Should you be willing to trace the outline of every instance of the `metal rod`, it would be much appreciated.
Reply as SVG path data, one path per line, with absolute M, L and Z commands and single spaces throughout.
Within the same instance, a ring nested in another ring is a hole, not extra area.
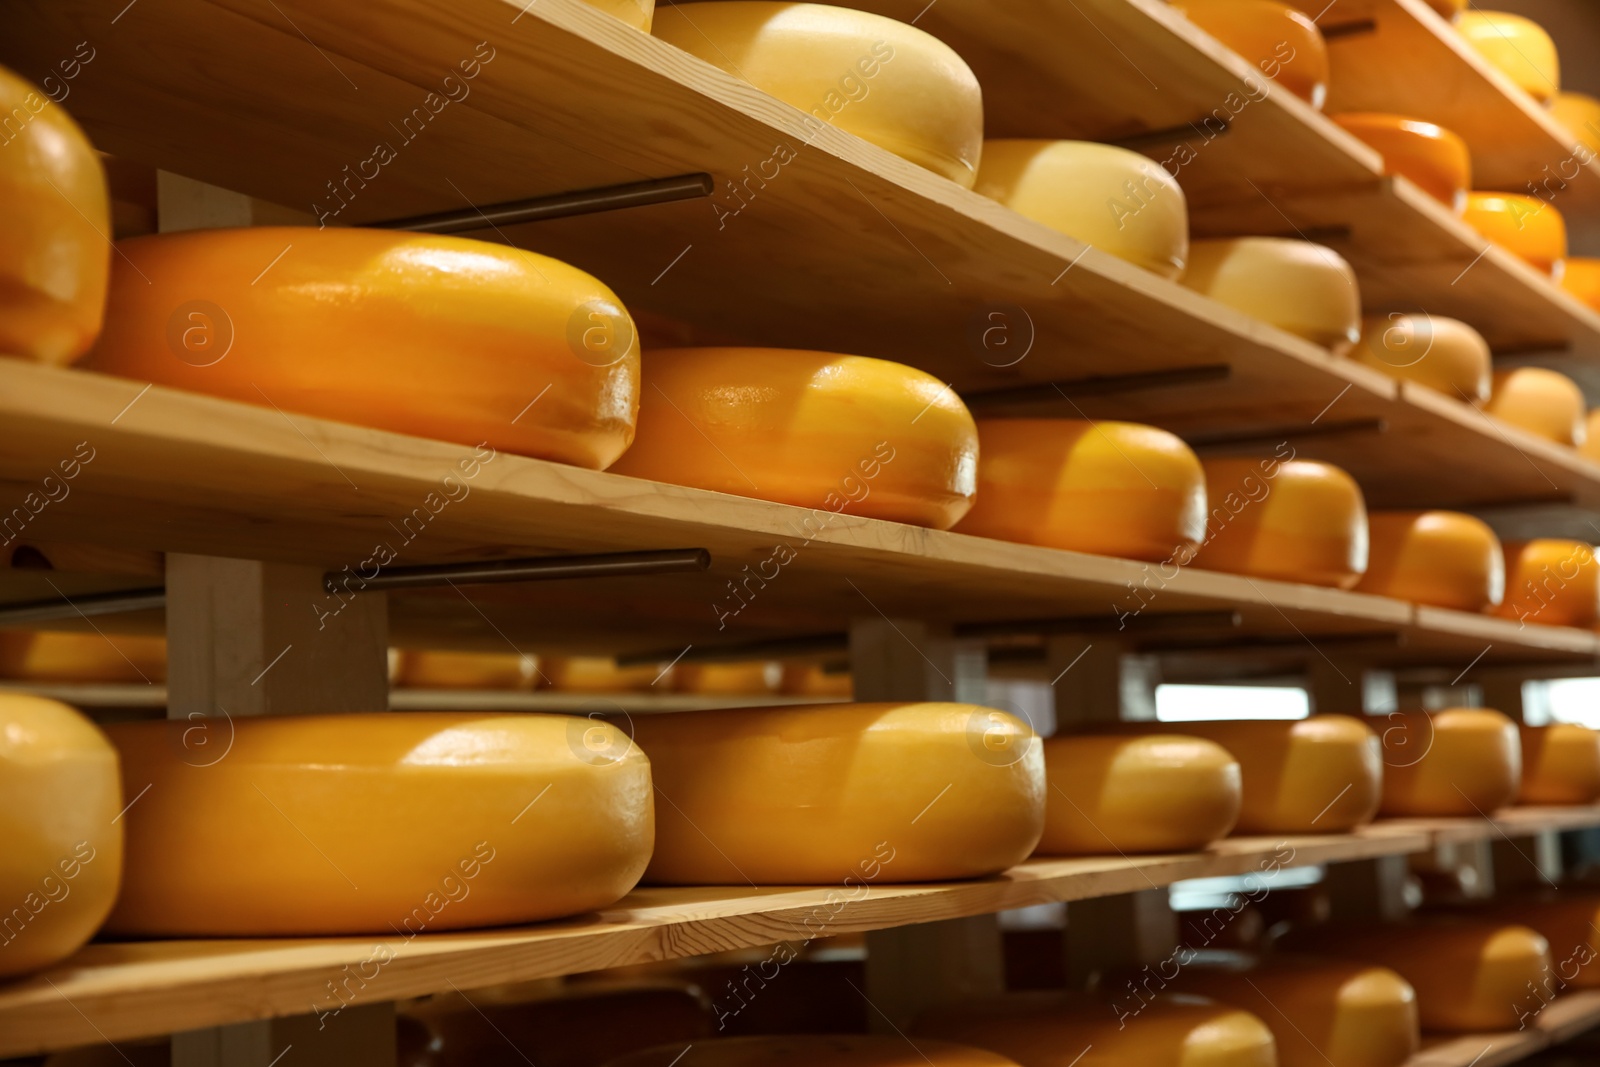
M 1332 40 L 1346 37 L 1357 36 L 1377 32 L 1378 24 L 1375 19 L 1368 18 L 1355 20 L 1348 22 L 1319 27 L 1324 40 Z
M 1191 122 L 1183 125 L 1165 128 L 1108 140 L 1105 143 L 1138 151 L 1149 146 L 1176 141 L 1189 141 L 1207 136 L 1207 131 L 1202 129 L 1196 123 Z M 1229 131 L 1232 124 L 1216 120 L 1208 114 L 1200 119 L 1200 123 L 1214 122 L 1215 136 L 1219 136 Z
M 962 624 L 954 628 L 955 636 L 981 638 L 1033 634 L 1120 632 L 1161 633 L 1194 629 L 1232 629 L 1241 626 L 1243 621 L 1241 613 L 1235 610 L 1220 610 L 1159 614 L 1142 614 L 1121 619 L 1109 613 L 1084 616 Z
M 1222 432 L 1207 434 L 1185 435 L 1186 442 L 1196 451 L 1215 450 L 1249 444 L 1280 442 L 1289 440 L 1363 433 L 1386 433 L 1387 421 L 1378 417 L 1320 424 L 1302 424 L 1262 428 L 1256 431 Z
M 712 176 L 704 172 L 583 190 L 367 224 L 373 227 L 443 234 L 463 233 L 490 228 L 677 201 L 709 196 L 715 187 Z
M 487 562 L 394 568 L 369 579 L 348 570 L 329 572 L 324 575 L 324 585 L 328 592 L 422 588 L 448 584 L 491 584 L 551 580 L 633 576 L 703 571 L 709 567 L 711 556 L 705 548 L 529 558 Z
M 1176 387 L 1225 380 L 1230 377 L 1232 368 L 1226 364 L 1212 364 L 1122 375 L 1110 375 L 1046 382 L 986 391 L 963 392 L 963 400 L 970 409 L 982 408 L 988 410 L 1050 402 L 1060 403 L 1070 396 L 1096 396 Z
M 73 599 L 62 598 L 34 601 L 0 607 L 0 626 L 88 616 L 109 615 L 164 608 L 165 604 L 165 589 L 157 587 L 116 592 L 84 595 Z

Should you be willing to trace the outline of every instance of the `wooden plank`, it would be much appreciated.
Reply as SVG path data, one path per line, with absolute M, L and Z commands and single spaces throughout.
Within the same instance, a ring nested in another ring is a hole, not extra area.
M 1548 1046 L 1548 1039 L 1535 1029 L 1502 1033 L 1445 1036 L 1430 1035 L 1424 1039 L 1423 1048 L 1406 1063 L 1405 1067 L 1501 1067 L 1521 1061 Z
M 1454 817 L 1383 819 L 1374 825 L 1384 831 L 1428 834 L 1435 845 L 1498 840 L 1536 835 L 1547 832 L 1594 828 L 1600 825 L 1600 805 L 1583 806 L 1518 807 L 1503 809 L 1486 817 Z

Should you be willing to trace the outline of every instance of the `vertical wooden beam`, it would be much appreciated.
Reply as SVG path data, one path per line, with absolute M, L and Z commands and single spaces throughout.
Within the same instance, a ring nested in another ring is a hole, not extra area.
M 1069 986 L 1088 987 L 1098 977 L 1110 971 L 1135 969 L 1147 964 L 1154 965 L 1170 955 L 1179 943 L 1178 920 L 1170 905 L 1169 891 L 1165 888 L 1153 888 L 1123 895 L 1070 902 L 1067 906 L 1066 951 L 1066 970 Z
M 1527 679 L 1522 673 L 1495 671 L 1484 673 L 1478 680 L 1482 706 L 1501 712 L 1519 723 L 1525 721 L 1524 686 Z
M 1123 718 L 1123 665 L 1125 649 L 1120 641 L 1106 636 L 1053 635 L 1046 640 L 1047 670 L 1052 682 L 1058 728 L 1063 734 L 1085 725 L 1118 721 Z M 1149 708 L 1149 717 L 1154 719 L 1153 696 Z
M 1370 860 L 1359 860 L 1330 864 L 1326 870 L 1324 885 L 1330 896 L 1333 918 L 1390 921 L 1402 920 L 1409 912 L 1412 903 L 1408 896 L 1409 870 L 1408 859 L 1404 856 L 1386 856 Z

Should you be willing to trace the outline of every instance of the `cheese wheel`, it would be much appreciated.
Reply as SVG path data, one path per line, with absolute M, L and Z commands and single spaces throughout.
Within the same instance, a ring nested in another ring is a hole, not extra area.
M 772 692 L 775 687 L 775 671 L 765 662 L 757 660 L 731 663 L 678 663 L 672 674 L 672 687 L 676 692 L 712 695 L 762 695 Z
M 656 685 L 665 690 L 672 671 L 659 664 L 649 664 L 621 667 L 610 657 L 541 656 L 538 660 L 539 673 L 551 690 L 588 693 L 644 692 Z
M 1562 288 L 1580 302 L 1594 310 L 1600 311 L 1600 258 L 1580 257 L 1568 257 L 1565 261 L 1565 267 L 1560 283 Z
M 696 1067 L 1017 1067 L 1011 1061 L 987 1051 L 939 1041 L 918 1041 L 914 1044 L 899 1035 L 802 1035 L 730 1037 L 696 1042 L 687 1047 L 674 1043 L 613 1060 L 604 1067 Z
M 1198 457 L 1180 438 L 1164 430 L 1132 423 L 1041 418 L 979 420 L 978 493 L 973 508 L 955 528 L 963 533 L 1084 552 L 1161 562 L 1180 552 L 1191 554 L 1205 534 L 1205 476 Z
M 1346 472 L 1325 463 L 1299 460 L 1279 461 L 1223 457 L 1205 462 L 1209 508 L 1207 538 L 1194 559 L 1198 566 L 1213 570 L 1347 589 L 1355 585 L 1367 569 L 1369 548 L 1366 511 L 1361 490 Z
M 5 116 L 3 151 L 0 155 L 0 354 L 18 356 L 53 365 L 65 365 L 87 350 L 100 332 L 111 265 L 111 208 L 104 169 L 91 143 L 63 106 L 26 80 L 0 66 L 0 110 Z
M 1535 270 L 1548 274 L 1558 281 L 1562 276 L 1567 248 L 1567 232 L 1563 217 L 1553 205 L 1537 197 L 1506 193 L 1474 191 L 1468 194 L 1463 212 L 1463 220 L 1485 239 L 1524 261 Z
M 124 937 L 236 937 L 418 933 L 538 921 L 606 907 L 635 885 L 650 855 L 653 827 L 649 760 L 619 730 L 594 720 L 552 715 L 485 716 L 450 713 L 372 713 L 112 724 L 107 730 L 122 757 L 127 794 L 144 796 L 127 811 L 128 863 L 122 892 L 107 928 Z
M 650 755 L 659 803 L 655 850 L 645 879 L 658 884 L 844 884 L 857 895 L 873 884 L 980 877 L 1008 868 L 1029 856 L 1043 831 L 1045 803 L 1044 761 L 1039 740 L 1021 721 L 994 709 L 951 703 L 868 703 L 733 709 L 641 716 L 633 721 L 636 742 Z
M 1175 0 L 1174 4 L 1186 17 L 1289 91 L 1320 110 L 1326 97 L 1330 66 L 1326 44 L 1316 23 L 1302 12 L 1273 0 Z
M 849 670 L 830 670 L 827 665 L 790 662 L 783 665 L 779 691 L 786 695 L 851 699 L 853 692 L 853 680 Z
M 155 235 L 119 242 L 104 334 L 82 363 L 90 369 L 303 414 L 484 448 L 445 474 L 439 493 L 462 499 L 481 464 L 500 450 L 597 469 L 608 467 L 631 441 L 638 398 L 638 356 L 632 320 L 609 289 L 588 274 L 535 252 L 465 238 L 346 227 L 252 227 Z
M 1499 11 L 1469 10 L 1460 14 L 1456 21 L 1456 28 L 1466 42 L 1489 64 L 1541 103 L 1550 101 L 1560 89 L 1560 68 L 1556 46 L 1550 35 L 1534 21 L 1520 15 Z
M 1189 230 L 1185 197 L 1175 178 L 1159 163 L 1125 148 L 1084 141 L 990 139 L 985 142 L 975 190 L 1051 228 L 1172 280 L 1182 273 L 1187 257 Z
M 1588 628 L 1600 620 L 1600 565 L 1591 546 L 1583 542 L 1559 539 L 1536 539 L 1528 542 L 1509 542 L 1504 545 L 1506 565 L 1506 596 L 1496 614 L 1525 623 Z
M 672 5 L 655 12 L 653 34 L 807 113 L 804 123 L 814 131 L 829 123 L 969 188 L 974 184 L 982 148 L 983 114 L 981 91 L 975 75 L 954 49 L 918 28 L 880 15 L 821 4 L 737 0 L 729 2 Z
M 1237 820 L 1241 802 L 1240 764 L 1221 746 L 1200 738 L 1178 734 L 1159 734 L 1139 737 L 1099 736 L 1061 736 L 1043 742 L 1047 783 L 1045 829 L 1036 851 L 1040 855 L 1170 852 L 1197 850 L 1228 834 Z
M 1400 974 L 1416 991 L 1419 1020 L 1424 1031 L 1499 1031 L 1515 1029 L 1520 1021 L 1518 1005 L 1530 1000 L 1552 959 L 1547 939 L 1526 926 L 1485 920 L 1453 919 L 1425 919 L 1395 924 L 1334 924 L 1291 933 L 1281 942 L 1285 947 L 1383 966 Z
M 1360 343 L 1350 351 L 1351 357 L 1392 377 L 1426 386 L 1453 398 L 1479 404 L 1490 398 L 1492 373 L 1490 348 L 1479 332 L 1461 321 L 1425 313 L 1417 314 L 1392 313 L 1382 317 L 1365 318 Z
M 1404 177 L 1458 213 L 1464 208 L 1466 195 L 1471 187 L 1471 156 L 1465 141 L 1454 132 L 1431 122 L 1388 113 L 1352 112 L 1333 116 L 1336 123 L 1383 156 L 1385 174 Z
M 1356 587 L 1358 591 L 1410 601 L 1414 603 L 1469 612 L 1483 612 L 1501 604 L 1505 590 L 1505 564 L 1500 542 L 1490 527 L 1475 517 L 1455 511 L 1414 511 L 1373 512 L 1368 515 L 1370 546 L 1368 570 Z
M 1575 92 L 1561 92 L 1556 94 L 1549 107 L 1549 116 L 1562 126 L 1576 143 L 1594 152 L 1600 151 L 1600 100 L 1587 94 Z
M 116 899 L 123 863 L 123 827 L 117 816 L 123 805 L 117 754 L 100 729 L 74 709 L 60 702 L 21 694 L 0 694 L 0 839 L 6 843 L 0 851 L 0 973 L 0 978 L 24 974 L 64 960 L 90 939 L 101 926 Z
M 47 683 L 110 684 L 160 684 L 166 680 L 166 643 L 164 638 L 146 635 L 106 634 L 98 632 L 0 631 L 0 678 L 12 681 Z
M 1521 367 L 1513 370 L 1497 372 L 1493 375 L 1491 397 L 1484 409 L 1492 415 L 1538 436 L 1566 445 L 1582 445 L 1586 438 L 1586 407 L 1582 391 L 1572 379 L 1560 373 L 1539 367 Z
M 1517 803 L 1525 805 L 1588 805 L 1600 798 L 1600 732 L 1577 724 L 1557 723 L 1543 726 L 1519 726 L 1522 761 L 1522 773 Z
M 1241 802 L 1235 834 L 1343 833 L 1370 822 L 1378 809 L 1384 771 L 1378 736 L 1358 717 L 1325 713 L 1300 720 L 1248 720 L 1117 724 L 1109 732 L 1139 735 L 1180 734 L 1207 739 L 1223 747 L 1240 764 Z
M 1172 991 L 1202 995 L 1256 1014 L 1274 1032 L 1280 1067 L 1400 1067 L 1420 1048 L 1420 1038 L 1416 994 L 1411 985 L 1392 969 L 1353 962 L 1283 954 L 1262 958 L 1233 952 L 1208 955 L 1203 961 L 1182 969 L 1166 987 Z
M 1265 237 L 1244 237 L 1192 241 L 1182 284 L 1226 305 L 1314 343 L 1342 351 L 1359 338 L 1361 319 L 1359 290 L 1352 267 L 1332 249 L 1305 241 Z
M 534 688 L 537 675 L 537 662 L 533 657 L 512 653 L 490 653 L 408 649 L 401 651 L 397 672 L 392 684 L 409 688 L 460 690 L 522 690 Z
M 636 443 L 612 469 L 618 473 L 810 508 L 824 513 L 793 522 L 796 533 L 816 532 L 838 512 L 947 529 L 969 510 L 976 487 L 978 436 L 973 418 L 956 394 L 936 377 L 904 365 L 866 357 L 796 350 L 740 348 L 655 349 L 648 355 Z
M 1600 988 L 1600 894 L 1576 889 L 1541 890 L 1535 892 L 1501 896 L 1488 901 L 1473 902 L 1461 912 L 1474 920 L 1523 925 L 1536 931 L 1548 941 L 1552 962 L 1551 973 L 1546 977 L 1550 984 L 1538 987 L 1547 999 L 1552 990 Z M 1522 1002 L 1525 1011 L 1536 1012 L 1542 1003 L 1525 990 Z
M 1393 817 L 1484 816 L 1516 800 L 1521 776 L 1521 748 L 1516 724 L 1500 712 L 1487 709 L 1449 709 L 1431 713 L 1389 713 L 1384 730 L 1386 740 L 1405 737 L 1406 745 L 1392 744 L 1384 769 L 1381 814 Z
M 913 1032 L 919 1042 L 924 1035 L 970 1044 L 1002 1054 L 1024 1067 L 1198 1067 L 1277 1067 L 1272 1032 L 1255 1015 L 1199 997 L 1161 994 L 1149 1000 L 1130 993 L 1119 998 L 1053 992 L 1019 993 L 988 1001 L 959 1001 L 929 1010 L 916 1021 Z
M 655 4 L 655 0 L 587 0 L 588 3 L 647 33 L 651 31 Z
M 1600 407 L 1589 411 L 1585 418 L 1582 442 L 1578 447 L 1579 454 L 1594 462 L 1600 462 Z

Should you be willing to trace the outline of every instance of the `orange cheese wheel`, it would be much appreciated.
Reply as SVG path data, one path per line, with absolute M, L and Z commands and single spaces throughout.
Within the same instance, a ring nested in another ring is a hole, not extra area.
M 100 729 L 67 704 L 21 694 L 0 694 L 0 841 L 0 902 L 0 978 L 20 975 L 57 963 L 75 952 L 101 927 L 117 895 L 123 864 L 123 822 L 117 818 L 123 804 L 117 754 Z
M 636 743 L 649 753 L 659 797 L 655 850 L 645 879 L 658 884 L 839 884 L 857 895 L 873 884 L 979 877 L 1008 868 L 1030 855 L 1042 832 L 1045 806 L 1044 762 L 1040 743 L 1023 722 L 994 709 L 951 703 L 868 703 L 732 709 L 643 716 L 633 719 Z
M 147 791 L 126 813 L 129 856 L 123 890 L 107 928 L 123 936 L 163 937 L 376 934 L 409 938 L 419 933 L 543 920 L 606 907 L 631 890 L 646 866 L 654 833 L 649 760 L 619 730 L 594 720 L 552 715 L 481 716 L 467 714 L 373 713 L 131 723 L 107 727 L 121 755 L 128 796 Z
M 21 77 L 0 66 L 0 112 L 5 115 L 4 151 L 0 153 L 0 355 L 18 356 L 53 365 L 66 365 L 89 348 L 101 330 L 111 263 L 111 210 L 104 168 L 90 142 L 62 105 Z
M 992 139 L 985 142 L 975 190 L 1047 226 L 1167 278 L 1175 278 L 1183 272 L 1190 240 L 1185 196 L 1174 177 L 1161 165 L 1144 155 L 1120 147 L 1084 141 Z
M 713 695 L 760 695 L 772 692 L 775 687 L 776 671 L 766 662 L 756 660 L 730 663 L 680 663 L 674 667 L 671 679 L 672 688 L 677 692 Z
M 1280 1067 L 1400 1067 L 1419 1049 L 1420 1039 L 1416 994 L 1410 984 L 1392 969 L 1353 962 L 1283 954 L 1262 958 L 1233 952 L 1209 954 L 1203 961 L 1182 969 L 1167 987 L 1173 991 L 1205 996 L 1255 1014 L 1273 1031 Z
M 1240 765 L 1223 747 L 1201 738 L 1175 734 L 1134 737 L 1097 735 L 1054 737 L 1043 742 L 1047 781 L 1045 830 L 1035 852 L 1042 855 L 1173 852 L 1197 850 L 1226 835 L 1237 821 L 1241 803 Z
M 1505 568 L 1502 547 L 1494 532 L 1483 521 L 1460 512 L 1436 511 L 1384 511 L 1368 513 L 1370 546 L 1368 570 L 1355 589 L 1419 604 L 1479 613 L 1499 605 L 1505 593 Z
M 784 664 L 779 689 L 785 695 L 850 699 L 853 694 L 853 680 L 848 670 L 832 670 L 826 665 L 791 662 Z
M 1191 1067 L 1277 1067 L 1272 1033 L 1260 1019 L 1245 1011 L 1199 997 L 1163 994 L 1146 1000 L 1130 993 L 1119 998 L 1051 992 L 1015 993 L 997 1000 L 956 1002 L 929 1010 L 916 1021 L 913 1032 L 919 1042 L 925 1034 L 992 1050 L 1025 1067 Z
M 1504 895 L 1488 901 L 1471 903 L 1462 913 L 1474 920 L 1523 925 L 1536 931 L 1548 941 L 1552 965 L 1547 984 L 1539 987 L 1545 998 L 1568 989 L 1600 989 L 1600 895 L 1579 889 L 1541 890 L 1535 892 Z M 1519 1005 L 1531 1015 L 1539 1010 L 1541 1002 L 1526 991 Z
M 1458 213 L 1464 208 L 1466 195 L 1471 187 L 1471 157 L 1465 141 L 1454 132 L 1436 124 L 1399 115 L 1370 112 L 1352 112 L 1333 116 L 1336 123 L 1371 147 L 1383 157 L 1385 173 L 1404 177 Z
M 632 440 L 638 393 L 638 355 L 632 320 L 608 288 L 581 270 L 526 250 L 462 238 L 360 228 L 256 227 L 155 235 L 119 242 L 104 334 L 82 364 L 94 370 L 313 416 L 484 448 L 460 461 L 468 478 L 495 449 L 598 469 L 609 466 Z M 470 485 L 448 469 L 441 491 L 459 499 Z
M 1521 776 L 1521 748 L 1516 724 L 1500 712 L 1487 709 L 1449 709 L 1431 713 L 1390 713 L 1385 724 L 1385 739 L 1398 739 L 1401 730 L 1407 745 L 1392 744 L 1384 768 L 1381 813 L 1391 817 L 1484 816 L 1516 800 Z
M 1189 263 L 1181 280 L 1183 285 L 1255 318 L 1320 345 L 1342 351 L 1359 338 L 1361 318 L 1359 290 L 1353 268 L 1332 249 L 1305 241 L 1265 237 L 1203 239 L 1191 243 Z
M 541 656 L 538 660 L 539 674 L 549 689 L 568 692 L 598 693 L 650 691 L 653 686 L 665 691 L 672 671 L 663 669 L 665 665 L 651 664 L 621 667 L 610 657 Z
M 937 38 L 911 25 L 875 14 L 820 4 L 737 0 L 729 2 L 672 5 L 655 11 L 653 34 L 807 113 L 804 123 L 814 131 L 829 123 L 971 189 L 982 150 L 983 114 L 981 92 L 975 75 L 956 52 Z
M 1591 546 L 1583 542 L 1558 539 L 1536 539 L 1528 542 L 1509 542 L 1504 545 L 1506 564 L 1506 595 L 1496 614 L 1525 623 L 1590 628 L 1600 619 L 1600 565 Z
M 13 681 L 49 683 L 160 684 L 166 680 L 166 643 L 164 637 L 68 631 L 0 631 L 0 678 Z
M 1542 726 L 1519 726 L 1522 761 L 1522 775 L 1516 803 L 1527 805 L 1587 805 L 1600 798 L 1600 732 L 1577 724 L 1558 723 Z
M 1425 1031 L 1499 1031 L 1515 1029 L 1520 1021 L 1519 1004 L 1539 1004 L 1531 991 L 1538 986 L 1551 962 L 1550 946 L 1544 937 L 1526 926 L 1485 920 L 1432 919 L 1394 924 L 1335 924 L 1292 933 L 1282 941 L 1286 947 L 1387 967 L 1400 974 L 1415 988 L 1420 1024 Z
M 1205 462 L 1208 504 L 1207 538 L 1195 558 L 1196 565 L 1208 569 L 1346 589 L 1353 587 L 1367 569 L 1369 548 L 1366 511 L 1361 490 L 1346 472 L 1325 463 L 1299 460 L 1279 461 L 1223 457 Z
M 1600 258 L 1582 257 L 1568 257 L 1565 261 L 1565 267 L 1561 281 L 1561 287 L 1580 302 L 1594 310 L 1600 311 Z
M 1538 367 L 1521 367 L 1510 371 L 1496 372 L 1493 377 L 1492 395 L 1484 409 L 1494 416 L 1536 435 L 1565 445 L 1582 445 L 1586 438 L 1586 406 L 1582 391 L 1572 379 L 1557 372 Z
M 587 0 L 588 3 L 603 10 L 636 28 L 648 33 L 651 29 L 655 5 L 655 0 Z
M 1575 92 L 1561 92 L 1556 94 L 1549 107 L 1550 116 L 1568 132 L 1573 141 L 1593 152 L 1600 151 L 1600 100 L 1587 94 Z
M 1181 439 L 1164 430 L 1130 423 L 1059 419 L 986 419 L 979 422 L 978 492 L 973 508 L 955 528 L 960 532 L 1012 541 L 1160 562 L 1180 551 L 1190 555 L 1205 533 L 1205 475 L 1198 458 Z
M 618 473 L 806 507 L 823 513 L 803 521 L 825 525 L 836 514 L 845 513 L 946 529 L 970 509 L 976 483 L 978 436 L 973 418 L 959 398 L 940 380 L 920 370 L 873 358 L 810 351 L 742 348 L 655 349 L 647 356 L 637 438 L 632 449 L 611 469 Z
M 1461 36 L 1486 62 L 1540 102 L 1549 102 L 1560 90 L 1560 67 L 1556 46 L 1550 35 L 1534 21 L 1520 15 L 1497 11 L 1469 10 L 1460 14 L 1456 21 L 1456 27 Z
M 1463 212 L 1463 220 L 1485 239 L 1524 261 L 1533 268 L 1560 280 L 1567 251 L 1567 234 L 1564 218 L 1553 205 L 1537 197 L 1507 193 L 1475 191 L 1468 194 Z
M 1491 354 L 1488 344 L 1476 330 L 1458 320 L 1431 315 L 1394 313 L 1381 317 L 1365 318 L 1360 343 L 1350 351 L 1350 356 L 1397 379 L 1415 382 L 1456 398 L 1479 404 L 1489 399 L 1491 388 Z
M 1193 22 L 1287 90 L 1320 110 L 1326 97 L 1330 65 L 1326 44 L 1315 22 L 1299 10 L 1273 0 L 1174 0 L 1174 4 Z
M 533 688 L 537 677 L 537 664 L 533 657 L 512 653 L 489 653 L 407 649 L 402 650 L 393 684 L 410 688 L 473 690 L 516 690 Z
M 794 1067 L 1017 1067 L 1010 1060 L 986 1051 L 940 1041 L 918 1041 L 914 1044 L 900 1035 L 850 1035 L 800 1034 L 779 1036 L 742 1036 L 695 1042 L 686 1048 L 681 1042 L 663 1046 L 610 1061 L 605 1067 Z

